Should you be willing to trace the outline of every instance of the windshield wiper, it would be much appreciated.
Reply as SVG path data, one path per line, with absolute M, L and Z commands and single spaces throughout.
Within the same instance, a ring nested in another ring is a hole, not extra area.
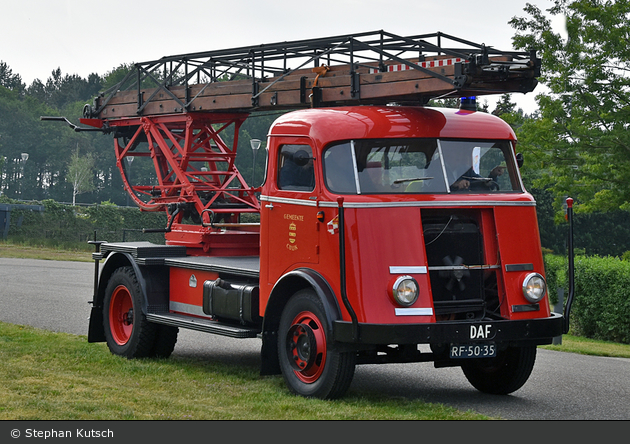
M 462 176 L 461 175 L 460 180 L 463 179 L 471 181 L 488 182 L 493 181 L 493 179 L 492 178 L 480 177 L 476 177 Z
M 398 179 L 393 181 L 393 184 L 400 184 L 400 183 L 416 181 L 429 180 L 433 179 L 433 177 L 418 177 L 416 178 L 410 178 Z

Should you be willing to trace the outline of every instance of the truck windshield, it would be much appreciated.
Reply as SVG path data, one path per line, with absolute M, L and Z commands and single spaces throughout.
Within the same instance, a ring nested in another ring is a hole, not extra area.
M 487 141 L 428 139 L 380 139 L 376 140 L 357 140 L 344 142 L 330 146 L 324 153 L 323 162 L 326 186 L 333 192 L 344 194 L 449 193 L 476 193 L 521 191 L 520 181 L 513 161 L 512 148 L 510 141 Z

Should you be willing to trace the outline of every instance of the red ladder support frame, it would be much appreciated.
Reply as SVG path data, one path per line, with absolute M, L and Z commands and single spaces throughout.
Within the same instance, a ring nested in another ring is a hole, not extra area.
M 136 204 L 144 211 L 168 211 L 170 231 L 166 236 L 168 243 L 182 244 L 194 248 L 202 248 L 206 255 L 215 241 L 208 235 L 226 232 L 225 225 L 230 225 L 231 230 L 239 230 L 240 214 L 245 213 L 260 213 L 260 205 L 255 196 L 256 189 L 249 186 L 235 166 L 239 129 L 249 115 L 240 113 L 196 113 L 118 119 L 108 121 L 108 125 L 115 129 L 115 152 L 117 165 L 121 173 L 125 188 Z M 154 186 L 134 185 L 129 179 L 127 157 L 150 157 L 155 167 L 158 184 Z M 174 212 L 178 208 L 184 208 L 189 214 L 193 211 L 200 220 L 201 226 L 181 224 L 185 211 Z M 228 146 L 221 137 L 221 133 L 234 129 L 232 147 Z M 215 217 L 230 224 L 215 224 Z M 199 165 L 205 165 L 203 171 Z

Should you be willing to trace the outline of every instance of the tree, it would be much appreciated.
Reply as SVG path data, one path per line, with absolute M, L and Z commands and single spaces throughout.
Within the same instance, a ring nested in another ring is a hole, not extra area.
M 107 72 L 103 77 L 102 88 L 106 90 L 115 86 L 124 79 L 127 74 L 133 69 L 133 64 L 122 64 L 112 70 Z
M 45 84 L 38 79 L 34 80 L 27 90 L 28 94 L 49 105 L 59 110 L 75 102 L 79 101 L 84 102 L 92 99 L 98 94 L 101 87 L 102 80 L 100 76 L 94 73 L 89 75 L 87 80 L 77 75 L 62 75 L 61 68 L 51 71 L 51 75 L 47 80 Z
M 94 167 L 94 158 L 89 154 L 83 157 L 79 156 L 78 146 L 76 151 L 72 156 L 68 168 L 68 173 L 65 179 L 72 184 L 73 189 L 72 194 L 72 203 L 74 207 L 76 204 L 76 195 L 92 191 L 94 188 L 92 171 Z
M 501 115 L 515 112 L 516 107 L 516 103 L 511 101 L 511 94 L 506 93 L 501 95 L 500 99 L 497 103 L 495 109 L 492 113 L 494 115 L 501 116 Z
M 14 74 L 9 66 L 4 62 L 0 60 L 0 86 L 3 86 L 8 89 L 14 90 L 21 94 L 24 94 L 25 87 L 19 74 Z
M 626 0 L 555 0 L 545 15 L 538 7 L 528 4 L 524 9 L 530 16 L 525 18 L 514 17 L 509 23 L 518 31 L 512 41 L 516 49 L 537 49 L 542 59 L 542 83 L 549 87 L 550 93 L 536 96 L 541 116 L 526 121 L 518 132 L 520 148 L 530 154 L 529 168 L 536 167 L 539 172 L 535 180 L 537 187 L 550 189 L 556 196 L 556 209 L 567 194 L 575 198 L 577 211 L 608 211 L 619 209 L 630 211 L 630 99 L 630 46 L 626 43 L 630 37 L 630 2 Z M 566 38 L 554 30 L 550 16 L 566 17 Z

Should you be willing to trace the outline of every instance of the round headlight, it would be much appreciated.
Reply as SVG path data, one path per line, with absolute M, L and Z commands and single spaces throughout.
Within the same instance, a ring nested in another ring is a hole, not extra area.
M 397 303 L 403 306 L 412 306 L 416 301 L 419 294 L 419 286 L 415 279 L 411 276 L 405 275 L 397 278 L 392 285 L 392 297 Z
M 540 274 L 536 273 L 530 273 L 524 279 L 522 288 L 523 290 L 523 294 L 527 300 L 533 303 L 539 302 L 545 295 L 546 289 L 546 284 L 544 278 Z

